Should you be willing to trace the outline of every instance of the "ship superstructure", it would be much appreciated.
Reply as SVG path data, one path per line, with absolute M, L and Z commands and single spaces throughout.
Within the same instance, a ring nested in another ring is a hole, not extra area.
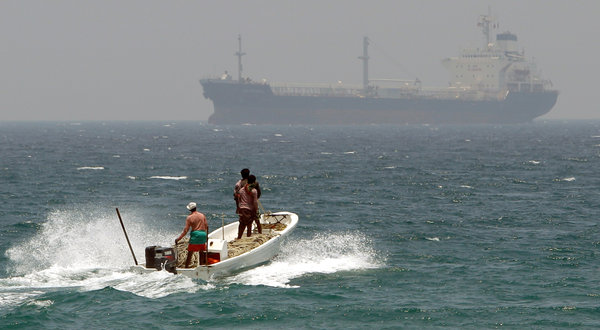
M 551 84 L 549 80 L 543 80 L 534 63 L 526 60 L 524 52 L 518 50 L 517 36 L 510 32 L 497 33 L 495 41 L 490 35 L 497 24 L 491 15 L 482 15 L 478 24 L 481 28 L 486 42 L 482 48 L 472 49 L 463 49 L 459 57 L 446 58 L 441 62 L 450 73 L 450 87 L 461 88 L 491 93 L 507 91 L 542 91 Z

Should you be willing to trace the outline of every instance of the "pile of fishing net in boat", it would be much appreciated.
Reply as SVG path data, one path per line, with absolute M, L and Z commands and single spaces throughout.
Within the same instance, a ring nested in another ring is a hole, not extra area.
M 235 240 L 228 243 L 228 258 L 231 258 L 240 255 L 257 247 L 266 242 L 270 239 L 276 235 L 267 233 L 260 234 L 256 233 L 249 237 L 244 236 L 240 239 Z
M 228 242 L 228 258 L 231 258 L 240 255 L 257 247 L 276 236 L 276 234 L 271 232 L 269 229 L 278 230 L 283 230 L 286 225 L 279 223 L 271 228 L 272 224 L 263 225 L 263 234 L 253 233 L 251 237 L 244 236 L 240 239 L 238 239 Z M 177 268 L 184 268 L 188 252 L 187 250 L 189 239 L 189 237 L 185 237 L 179 241 L 177 245 L 172 247 L 177 249 Z M 195 252 L 192 256 L 189 267 L 198 267 L 199 253 Z
M 188 251 L 187 250 L 189 242 L 189 237 L 185 237 L 180 240 L 177 244 L 173 246 L 177 252 L 177 265 L 176 267 L 180 268 L 184 268 L 187 256 Z M 190 261 L 189 267 L 197 267 L 199 264 L 199 254 L 194 252 Z

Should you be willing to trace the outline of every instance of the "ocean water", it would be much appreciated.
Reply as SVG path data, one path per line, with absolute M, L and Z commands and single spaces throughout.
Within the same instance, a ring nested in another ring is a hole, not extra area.
M 600 328 L 600 230 L 597 217 L 600 206 L 600 122 L 547 121 L 521 125 L 437 126 L 212 126 L 199 123 L 165 122 L 0 123 L 0 328 L 22 329 L 139 328 L 161 329 L 194 328 L 379 328 Z M 232 189 L 243 167 L 249 167 L 263 187 L 262 205 L 269 211 L 290 211 L 299 214 L 300 222 L 275 259 L 262 266 L 207 283 L 164 272 L 142 275 L 129 271 L 133 261 L 114 209 L 119 208 L 138 261 L 143 262 L 145 245 L 170 245 L 183 228 L 187 203 L 195 200 L 213 228 L 236 221 Z

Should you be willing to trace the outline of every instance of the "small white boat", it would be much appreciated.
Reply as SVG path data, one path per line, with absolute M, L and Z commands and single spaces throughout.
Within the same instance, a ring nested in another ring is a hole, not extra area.
M 174 272 L 196 279 L 201 279 L 207 281 L 219 277 L 230 275 L 259 265 L 267 262 L 275 256 L 279 251 L 282 240 L 285 236 L 289 235 L 296 226 L 299 219 L 297 214 L 289 212 L 278 212 L 274 213 L 261 214 L 260 220 L 263 234 L 268 234 L 270 237 L 267 241 L 250 250 L 239 255 L 228 257 L 228 243 L 233 241 L 237 238 L 238 230 L 238 222 L 231 223 L 212 232 L 208 236 L 208 265 L 202 265 L 192 268 L 175 268 Z M 146 264 L 139 264 L 131 267 L 132 271 L 140 273 L 148 273 L 157 271 L 157 267 L 146 268 Z

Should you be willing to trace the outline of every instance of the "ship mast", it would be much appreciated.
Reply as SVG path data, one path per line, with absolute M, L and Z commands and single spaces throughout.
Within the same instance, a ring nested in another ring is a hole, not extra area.
M 242 44 L 241 35 L 238 35 L 238 50 L 235 54 L 238 58 L 238 81 L 241 82 L 242 82 L 242 56 L 246 55 L 246 53 L 243 53 L 242 50 Z
M 486 47 L 489 47 L 491 42 L 492 42 L 491 31 L 490 27 L 494 21 L 494 17 L 492 17 L 491 12 L 491 8 L 488 8 L 488 15 L 482 15 L 480 16 L 480 20 L 478 24 L 479 27 L 481 27 L 483 33 L 486 41 Z
M 369 38 L 365 36 L 363 39 L 363 55 L 359 57 L 357 57 L 363 61 L 363 87 L 365 95 L 365 97 L 368 93 L 368 87 L 369 83 L 368 74 L 368 62 L 369 58 L 368 54 Z

